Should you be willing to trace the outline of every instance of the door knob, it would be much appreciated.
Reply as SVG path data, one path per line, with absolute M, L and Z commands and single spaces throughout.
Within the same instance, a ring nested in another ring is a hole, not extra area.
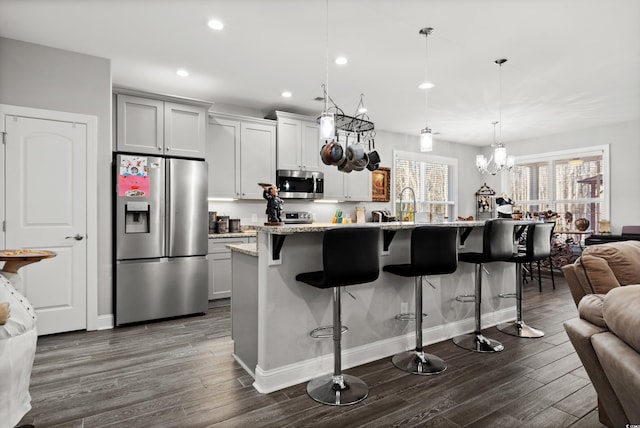
M 68 236 L 64 238 L 66 239 L 70 239 L 72 238 L 78 241 L 80 241 L 85 237 L 81 236 L 83 235 L 77 234 L 74 236 Z

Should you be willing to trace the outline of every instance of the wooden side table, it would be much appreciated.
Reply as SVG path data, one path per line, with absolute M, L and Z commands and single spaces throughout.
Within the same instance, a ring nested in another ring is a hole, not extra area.
M 23 267 L 30 264 L 41 261 L 43 259 L 55 257 L 56 253 L 52 251 L 42 250 L 34 250 L 22 249 L 20 250 L 0 250 L 0 261 L 4 261 L 5 263 L 2 269 L 3 271 L 11 273 L 17 273 L 18 270 Z

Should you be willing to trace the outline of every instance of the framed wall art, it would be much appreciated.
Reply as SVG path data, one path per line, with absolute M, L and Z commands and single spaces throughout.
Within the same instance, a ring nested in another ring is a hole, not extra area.
M 390 198 L 390 168 L 384 167 L 380 167 L 372 172 L 372 201 L 377 202 L 389 202 Z

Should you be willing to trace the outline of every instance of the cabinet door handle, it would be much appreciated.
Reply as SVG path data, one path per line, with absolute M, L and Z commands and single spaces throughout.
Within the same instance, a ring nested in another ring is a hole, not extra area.
M 78 241 L 84 240 L 82 239 L 85 237 L 79 234 L 77 234 L 73 236 L 68 236 L 64 238 L 67 239 L 74 239 Z

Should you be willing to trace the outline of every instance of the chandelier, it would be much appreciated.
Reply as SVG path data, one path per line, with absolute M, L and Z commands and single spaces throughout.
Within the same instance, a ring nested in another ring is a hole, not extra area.
M 513 155 L 507 156 L 506 148 L 502 140 L 501 130 L 502 126 L 502 65 L 508 60 L 503 58 L 494 61 L 494 63 L 499 65 L 500 69 L 499 82 L 499 121 L 492 122 L 494 129 L 493 145 L 491 145 L 494 149 L 492 156 L 488 159 L 483 155 L 476 155 L 476 166 L 481 173 L 489 173 L 495 176 L 498 172 L 511 171 L 515 164 L 515 159 Z M 499 139 L 496 143 L 496 124 L 499 124 Z M 493 160 L 493 166 L 490 165 Z

